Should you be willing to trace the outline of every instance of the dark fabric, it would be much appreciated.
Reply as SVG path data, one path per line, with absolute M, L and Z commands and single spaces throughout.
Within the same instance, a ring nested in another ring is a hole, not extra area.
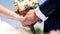
M 49 16 L 49 17 L 44 23 L 44 32 L 48 32 L 52 30 L 60 30 L 60 9 L 58 10 L 54 10 L 58 12 L 55 12 Z
M 41 12 L 47 17 L 50 17 L 43 23 L 45 23 L 44 26 L 44 32 L 48 32 L 52 30 L 56 30 L 59 29 L 60 31 L 60 0 L 47 0 L 47 1 L 43 3 L 40 7 Z
M 52 14 L 56 9 L 60 8 L 60 0 L 49 0 L 45 2 L 40 6 L 40 9 L 45 16 L 50 16 L 50 14 Z

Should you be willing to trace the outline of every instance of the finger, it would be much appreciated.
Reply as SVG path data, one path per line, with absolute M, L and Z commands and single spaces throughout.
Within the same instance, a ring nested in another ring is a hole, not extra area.
M 22 25 L 25 27 L 29 27 L 30 26 L 23 23 Z
M 23 25 L 24 27 L 28 27 L 29 29 L 30 25 Z

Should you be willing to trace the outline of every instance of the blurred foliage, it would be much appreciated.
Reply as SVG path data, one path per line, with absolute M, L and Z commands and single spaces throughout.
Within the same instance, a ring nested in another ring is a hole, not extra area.
M 21 2 L 21 1 L 25 1 L 23 0 L 17 0 Z
M 36 33 L 34 34 L 42 34 L 42 32 L 40 28 L 36 28 L 35 31 Z M 31 30 L 28 30 L 24 29 L 24 30 L 33 34 Z
M 36 28 L 36 34 L 41 34 L 43 32 L 38 28 Z

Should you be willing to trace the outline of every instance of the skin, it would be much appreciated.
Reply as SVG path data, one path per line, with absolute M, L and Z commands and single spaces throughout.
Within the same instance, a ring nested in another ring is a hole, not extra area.
M 24 17 L 23 16 L 20 16 L 12 11 L 11 11 L 1 5 L 0 5 L 0 16 L 6 17 L 7 18 L 18 20 L 21 21 L 21 22 L 23 26 L 28 26 L 32 24 L 35 24 L 35 22 L 37 22 L 39 18 L 36 15 L 34 11 L 34 10 L 29 10 Z M 21 14 L 24 15 L 24 14 L 22 14 L 23 12 Z M 25 12 L 25 11 L 24 11 Z M 20 14 L 20 13 L 19 14 Z
M 8 18 L 17 20 L 21 21 L 23 18 L 23 16 L 20 16 L 12 11 L 9 10 L 1 5 L 0 6 L 0 16 L 2 16 Z
M 32 9 L 33 10 L 29 10 L 24 17 L 24 21 L 22 21 L 23 26 L 28 26 L 29 27 L 32 23 L 34 25 L 39 19 L 36 15 L 34 10 Z M 23 13 L 22 15 L 24 15 Z M 23 12 L 23 11 L 22 10 L 22 12 Z

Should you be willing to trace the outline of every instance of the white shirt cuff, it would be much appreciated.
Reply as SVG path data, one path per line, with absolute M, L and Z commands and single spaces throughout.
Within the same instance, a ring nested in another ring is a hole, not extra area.
M 36 15 L 43 21 L 47 20 L 49 18 L 47 17 L 40 11 L 39 7 L 38 6 L 35 10 Z

